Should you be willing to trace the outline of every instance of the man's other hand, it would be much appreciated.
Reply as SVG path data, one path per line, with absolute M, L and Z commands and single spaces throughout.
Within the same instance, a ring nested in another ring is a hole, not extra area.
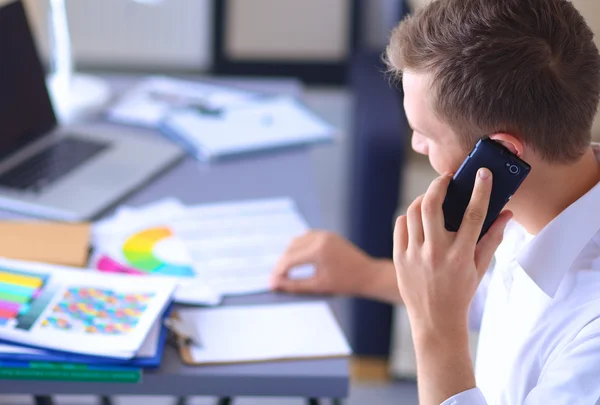
M 372 278 L 379 261 L 370 257 L 350 242 L 333 233 L 324 231 L 310 231 L 293 241 L 278 262 L 271 277 L 271 286 L 272 290 L 294 293 L 361 295 L 366 286 Z M 294 267 L 307 264 L 314 264 L 316 271 L 312 277 L 303 279 L 295 279 L 288 276 Z

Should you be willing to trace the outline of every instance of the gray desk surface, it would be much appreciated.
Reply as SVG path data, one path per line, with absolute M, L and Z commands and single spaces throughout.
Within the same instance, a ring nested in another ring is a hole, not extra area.
M 341 398 L 347 396 L 349 379 L 347 359 L 332 359 L 219 366 L 187 367 L 182 364 L 176 351 L 167 346 L 160 369 L 145 372 L 142 384 L 6 381 L 0 385 L 0 393 L 55 394 L 141 395 L 258 396 L 288 396 Z M 140 205 L 168 196 L 179 198 L 182 202 L 190 204 L 238 199 L 290 196 L 296 201 L 300 210 L 311 225 L 318 226 L 321 221 L 314 182 L 312 165 L 307 149 L 300 148 L 264 154 L 208 165 L 186 158 L 124 201 L 128 205 Z M 266 293 L 257 295 L 226 298 L 225 305 L 231 305 L 284 302 L 315 299 Z M 292 82 L 269 82 L 258 87 L 283 88 L 289 92 L 299 90 Z M 114 79 L 115 86 L 121 87 L 131 81 L 123 79 Z M 139 130 L 142 135 L 157 136 L 153 131 Z M 256 82 L 247 82 L 252 86 L 257 87 Z

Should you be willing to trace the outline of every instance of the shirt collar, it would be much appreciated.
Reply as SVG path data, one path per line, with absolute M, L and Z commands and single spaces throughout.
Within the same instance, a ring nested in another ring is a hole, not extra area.
M 583 249 L 600 229 L 600 182 L 583 196 L 571 205 L 545 226 L 517 256 L 517 261 L 520 266 L 545 294 L 552 298 L 556 293 L 565 275 L 577 257 Z M 600 144 L 593 145 L 597 160 L 600 164 Z

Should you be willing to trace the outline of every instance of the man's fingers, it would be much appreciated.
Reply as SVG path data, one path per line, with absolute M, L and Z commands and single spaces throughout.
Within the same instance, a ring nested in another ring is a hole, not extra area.
M 292 243 L 278 261 L 275 266 L 271 275 L 271 285 L 274 289 L 278 285 L 280 281 L 287 278 L 289 271 L 295 267 L 306 264 L 311 264 L 315 262 L 315 250 L 310 243 L 306 243 L 305 237 L 301 237 L 292 242 Z
M 398 252 L 402 252 L 406 250 L 408 246 L 409 235 L 408 234 L 407 218 L 404 214 L 396 219 L 396 224 L 394 230 L 394 253 Z
M 422 221 L 421 206 L 424 196 L 425 195 L 421 195 L 410 205 L 407 211 L 407 217 L 408 239 L 410 244 L 422 245 L 424 239 L 423 226 Z
M 452 175 L 446 174 L 433 181 L 429 187 L 423 199 L 421 206 L 422 217 L 424 229 L 425 240 L 434 238 L 438 235 L 445 231 L 444 218 L 442 207 Z
M 498 217 L 478 244 L 475 253 L 475 264 L 480 276 L 483 277 L 495 252 L 502 241 L 505 228 L 507 224 L 512 217 L 512 212 L 508 211 L 503 211 Z
M 475 246 L 479 238 L 488 209 L 492 187 L 492 174 L 490 170 L 486 168 L 480 168 L 477 174 L 475 183 L 471 199 L 464 216 L 457 237 L 460 243 L 466 246 Z
M 272 290 L 283 292 L 295 294 L 316 294 L 321 292 L 318 289 L 318 283 L 315 275 L 314 277 L 303 279 L 294 279 L 284 278 L 278 281 L 276 285 L 272 285 Z

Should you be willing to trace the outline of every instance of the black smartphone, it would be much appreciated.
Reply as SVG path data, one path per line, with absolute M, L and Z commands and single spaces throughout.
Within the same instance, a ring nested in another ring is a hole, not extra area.
M 484 138 L 479 141 L 460 167 L 449 184 L 446 197 L 443 204 L 446 230 L 454 232 L 458 231 L 471 198 L 478 170 L 483 167 L 488 168 L 492 173 L 493 177 L 492 190 L 487 214 L 479 238 L 485 234 L 501 212 L 503 208 L 530 172 L 531 166 L 514 154 L 500 143 L 488 138 Z

